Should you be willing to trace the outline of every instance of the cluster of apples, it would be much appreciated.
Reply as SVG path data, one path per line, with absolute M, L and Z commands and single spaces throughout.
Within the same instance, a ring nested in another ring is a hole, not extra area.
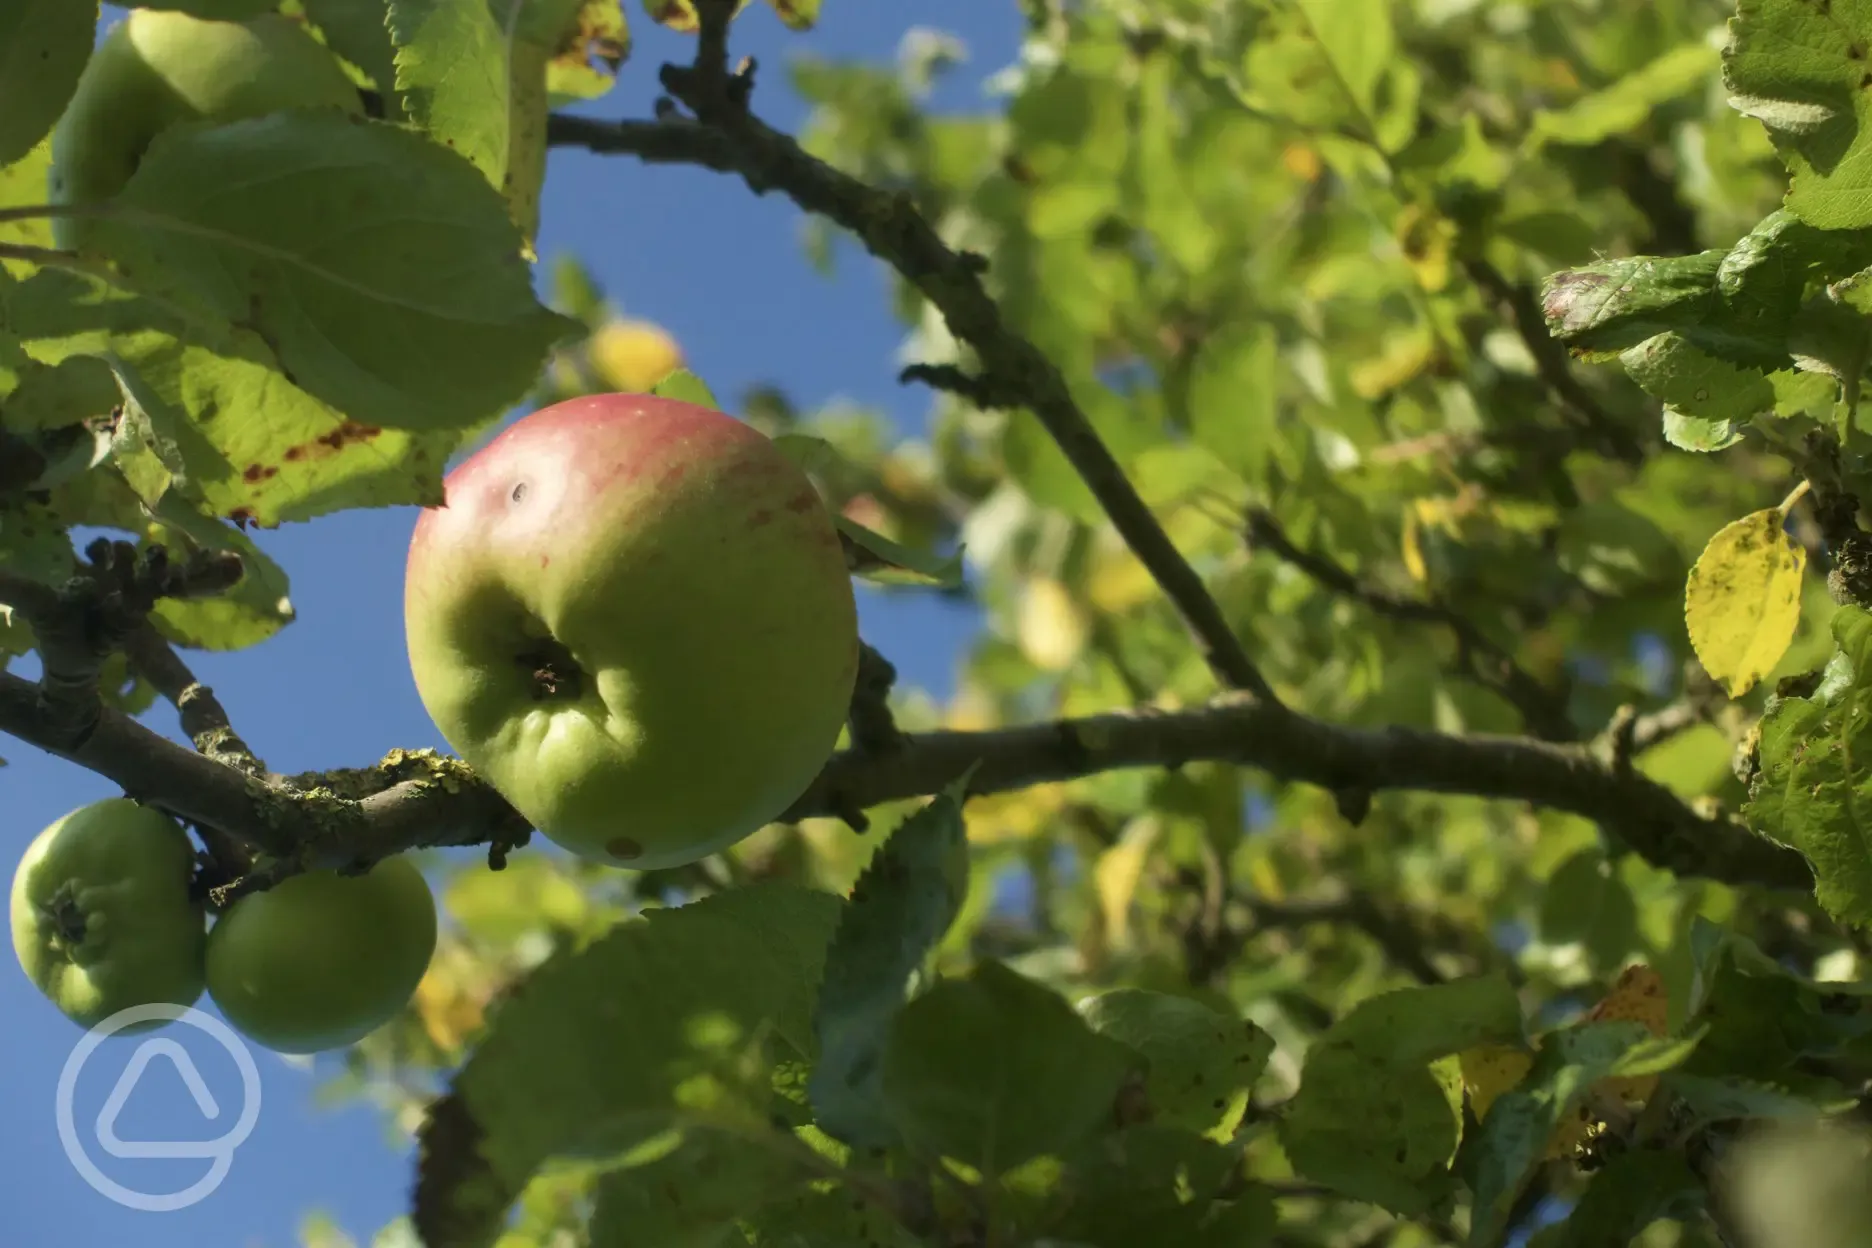
M 839 534 L 811 479 L 760 431 L 711 407 L 623 391 L 571 399 L 519 418 L 446 477 L 444 504 L 422 512 L 406 565 L 405 626 L 409 660 L 421 700 L 446 742 L 549 840 L 585 858 L 642 871 L 680 865 L 726 848 L 782 814 L 806 790 L 838 743 L 856 678 L 859 651 L 855 602 Z M 211 925 L 191 883 L 195 854 L 184 828 L 160 811 L 120 797 L 80 808 L 46 828 L 24 854 L 12 886 L 14 948 L 27 974 L 70 1017 L 87 1028 L 134 1004 L 192 1004 L 204 990 L 241 1032 L 280 1052 L 311 1052 L 354 1043 L 404 1007 L 426 970 L 437 938 L 436 906 L 420 870 L 404 855 L 389 855 L 362 874 L 310 871 L 234 901 Z M 53 137 L 52 198 L 60 203 L 101 203 L 121 189 L 157 132 L 185 121 L 228 122 L 295 108 L 361 108 L 341 65 L 299 24 L 273 14 L 238 23 L 137 8 L 102 41 Z M 85 217 L 60 220 L 60 246 L 83 247 Z

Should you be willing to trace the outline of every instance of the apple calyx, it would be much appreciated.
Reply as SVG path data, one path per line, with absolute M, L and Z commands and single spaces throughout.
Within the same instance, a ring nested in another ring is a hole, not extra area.
M 66 948 L 74 948 L 82 944 L 86 935 L 87 927 L 82 909 L 78 905 L 69 885 L 61 886 L 57 894 L 41 908 L 42 922 Z
M 569 649 L 555 638 L 547 637 L 534 642 L 516 655 L 516 662 L 527 672 L 532 683 L 532 697 L 535 702 L 554 700 L 573 701 L 582 696 L 585 684 L 585 672 Z

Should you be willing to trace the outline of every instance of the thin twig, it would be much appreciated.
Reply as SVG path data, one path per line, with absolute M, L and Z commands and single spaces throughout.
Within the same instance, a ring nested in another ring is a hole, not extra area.
M 1300 570 L 1327 589 L 1361 603 L 1380 614 L 1399 621 L 1443 625 L 1456 637 L 1468 675 L 1515 707 L 1533 732 L 1549 741 L 1577 740 L 1579 733 L 1568 712 L 1565 692 L 1545 686 L 1517 664 L 1512 655 L 1466 618 L 1442 604 L 1403 596 L 1360 581 L 1352 572 L 1325 555 L 1303 549 L 1291 539 L 1270 512 L 1258 507 L 1247 512 L 1247 537 L 1251 546 L 1263 548 Z

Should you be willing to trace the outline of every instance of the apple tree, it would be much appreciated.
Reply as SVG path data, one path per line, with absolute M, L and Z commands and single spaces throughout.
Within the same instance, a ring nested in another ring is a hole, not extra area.
M 80 1026 L 127 1006 L 209 998 L 257 1044 L 346 1054 L 338 1092 L 378 1095 L 415 1142 L 409 1213 L 376 1237 L 381 1247 L 1354 1248 L 1834 1247 L 1872 1240 L 1871 782 L 1855 770 L 1872 688 L 1872 422 L 1860 391 L 1872 354 L 1872 9 L 1860 1 L 1022 0 L 1023 48 L 990 109 L 936 113 L 926 97 L 960 49 L 922 29 L 890 66 L 815 58 L 818 0 L 768 0 L 802 52 L 780 72 L 737 57 L 732 0 L 167 0 L 103 34 L 95 3 L 0 0 L 0 658 L 0 730 L 122 787 L 45 830 L 17 827 L 11 929 L 24 970 Z M 611 155 L 638 180 L 690 165 L 797 204 L 822 265 L 862 251 L 885 269 L 929 417 L 913 440 L 870 411 L 800 411 L 775 387 L 718 397 L 657 326 L 625 318 L 574 258 L 535 255 L 542 191 L 557 148 Z M 454 754 L 413 749 L 282 775 L 189 670 L 190 650 L 244 651 L 289 625 L 288 575 L 254 535 L 357 507 L 418 506 L 405 643 L 423 701 Z M 953 698 L 899 687 L 888 647 L 857 635 L 853 580 L 885 593 L 953 596 L 981 613 Z M 649 99 L 617 86 L 636 20 L 693 38 Z M 783 72 L 814 107 L 799 135 L 763 122 L 759 78 Z M 566 108 L 611 94 L 617 121 Z

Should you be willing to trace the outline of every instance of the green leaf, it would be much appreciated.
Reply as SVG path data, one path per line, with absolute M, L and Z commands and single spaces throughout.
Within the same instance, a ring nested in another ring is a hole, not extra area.
M 803 1188 L 807 1179 L 819 1177 L 816 1155 L 798 1140 L 756 1119 L 751 1122 L 690 1126 L 674 1129 L 649 1141 L 621 1165 L 606 1171 L 598 1182 L 586 1243 L 589 1248 L 741 1248 L 746 1243 L 737 1226 L 741 1219 Z
M 1683 1065 L 1686 1074 L 1768 1081 L 1823 1101 L 1837 1094 L 1838 1086 L 1809 1072 L 1807 1059 L 1828 1057 L 1872 1035 L 1872 986 L 1864 983 L 1817 983 L 1788 972 L 1744 936 L 1698 919 L 1692 929 L 1696 993 L 1688 1012 L 1689 1023 L 1707 1028 L 1697 1052 Z
M 1786 209 L 1813 225 L 1829 229 L 1848 229 L 1872 224 L 1872 144 L 1866 137 L 1872 102 L 1864 88 L 1866 40 L 1872 36 L 1872 17 L 1855 1 L 1822 6 L 1801 0 L 1739 0 L 1729 25 L 1730 39 L 1724 58 L 1724 81 L 1731 106 L 1762 123 L 1792 175 Z
M 846 462 L 841 452 L 828 441 L 817 436 L 797 433 L 785 433 L 772 438 L 773 444 L 807 474 L 817 475 L 839 468 Z
M 1476 1169 L 1471 1184 L 1474 1200 L 1470 1243 L 1478 1245 L 1496 1245 L 1507 1224 L 1515 1201 L 1540 1162 L 1556 1129 L 1600 1079 L 1656 1074 L 1681 1064 L 1696 1048 L 1701 1032 L 1681 1038 L 1655 1038 L 1638 1022 L 1583 1023 L 1545 1035 L 1531 1070 L 1518 1086 L 1499 1097 L 1490 1108 L 1472 1145 Z
M 1666 419 L 1673 413 L 1728 424 L 1743 424 L 1758 413 L 1774 408 L 1775 392 L 1766 375 L 1758 370 L 1740 368 L 1700 349 L 1681 333 L 1659 334 L 1623 352 L 1618 360 L 1635 383 L 1667 405 Z
M 469 160 L 493 186 L 500 187 L 508 167 L 514 90 L 511 22 L 522 0 L 389 0 L 388 27 L 395 50 L 395 86 L 412 121 L 432 139 Z
M 890 1117 L 909 1148 L 926 1155 L 953 1158 L 989 1176 L 1004 1174 L 1032 1158 L 1069 1150 L 1112 1126 L 1120 1089 L 1141 1071 L 1142 1061 L 1128 1046 L 1094 1033 L 1061 996 L 994 961 L 982 961 L 964 978 L 945 980 L 903 1008 L 893 1023 L 883 1065 L 883 1092 Z
M 1817 901 L 1836 919 L 1861 926 L 1872 925 L 1872 773 L 1860 774 L 1862 751 L 1872 749 L 1872 612 L 1844 605 L 1833 616 L 1831 628 L 1837 649 L 1826 678 L 1812 696 L 1784 698 L 1764 714 L 1761 724 L 1760 768 L 1753 781 L 1743 817 L 1759 833 L 1799 851 L 1815 872 Z
M 29 207 L 45 204 L 49 196 L 50 138 L 42 141 L 21 158 L 10 163 L 0 162 L 0 209 Z M 49 217 L 31 216 L 0 223 L 0 243 L 49 249 L 55 245 Z M 12 274 L 23 278 L 33 271 L 33 266 L 18 260 L 0 261 L 0 280 Z M 0 281 L 0 290 L 7 284 Z
M 1105 992 L 1081 1004 L 1080 1010 L 1095 1031 L 1126 1043 L 1143 1055 L 1149 1064 L 1145 1091 L 1157 1118 L 1200 1132 L 1231 1134 L 1246 1108 L 1248 1097 L 1274 1049 L 1273 1038 L 1252 1022 L 1231 1018 L 1198 1001 L 1142 989 L 1124 988 Z
M 578 326 L 536 302 L 516 229 L 493 191 L 466 160 L 400 127 L 326 111 L 300 110 L 215 127 L 175 126 L 157 137 L 97 233 L 113 257 L 169 298 L 264 337 L 286 379 L 358 423 L 384 428 L 463 429 L 500 412 L 526 394 L 552 345 Z
M 895 829 L 855 883 L 828 953 L 814 1024 L 821 1054 L 808 1086 L 816 1126 L 853 1147 L 885 1146 L 896 1142 L 882 1094 L 882 1060 L 891 1025 L 903 1007 L 907 988 L 960 912 L 968 887 L 968 856 L 963 804 L 973 766 Z
M 1248 482 L 1260 482 L 1275 440 L 1281 369 L 1277 337 L 1271 325 L 1259 322 L 1236 323 L 1203 340 L 1191 366 L 1187 398 L 1191 434 L 1195 441 Z
M 1103 1248 L 1255 1248 L 1272 1243 L 1279 1218 L 1270 1191 L 1253 1187 L 1233 1193 L 1231 1204 L 1220 1201 L 1241 1167 L 1238 1156 L 1216 1142 L 1167 1125 L 1147 1122 L 1116 1131 L 1075 1152 L 1060 1180 L 1056 1211 L 1045 1221 L 1046 1238 L 1036 1242 L 1081 1244 Z
M 1816 1099 L 1817 1088 L 1804 1087 L 1801 1094 L 1742 1076 L 1705 1076 L 1674 1069 L 1662 1076 L 1660 1086 L 1691 1119 L 1685 1125 L 1733 1121 L 1778 1119 L 1808 1121 L 1823 1113 L 1840 1112 L 1850 1107 L 1857 1098 L 1843 1086 L 1829 1104 L 1823 1093 Z
M 70 99 L 93 48 L 100 8 L 96 0 L 10 0 L 0 7 L 0 166 L 9 165 L 27 155 L 47 136 Z
M 695 374 L 684 367 L 673 371 L 651 389 L 651 393 L 656 396 L 694 404 L 716 410 L 722 410 L 709 387 Z
M 385 98 L 386 114 L 392 120 L 402 119 L 403 113 L 396 91 L 395 49 L 387 22 L 387 0 L 299 0 L 307 17 L 320 31 L 331 49 L 362 72 Z
M 848 542 L 848 563 L 854 572 L 865 579 L 887 584 L 924 584 L 947 589 L 962 586 L 964 562 L 961 548 L 946 556 L 930 552 L 913 551 L 840 514 L 834 514 L 831 519 Z
M 1701 38 L 1667 51 L 1641 68 L 1559 110 L 1535 112 L 1526 140 L 1531 147 L 1546 143 L 1589 146 L 1642 127 L 1663 104 L 1707 85 L 1720 67 L 1719 53 Z
M 1729 448 L 1744 441 L 1744 431 L 1733 422 L 1726 420 L 1712 420 L 1688 415 L 1667 407 L 1663 414 L 1662 429 L 1666 440 L 1672 445 L 1683 450 L 1702 453 L 1711 453 Z
M 242 558 L 243 578 L 229 590 L 215 596 L 160 599 L 150 615 L 160 632 L 172 642 L 189 648 L 224 651 L 243 649 L 268 639 L 296 618 L 285 571 L 241 531 L 204 515 L 175 491 L 166 492 L 154 510 L 162 523 L 148 527 L 148 541 L 173 548 L 198 548 L 234 552 Z
M 1690 1221 L 1703 1206 L 1703 1185 L 1681 1153 L 1650 1149 L 1619 1154 L 1596 1173 L 1566 1220 L 1536 1242 L 1542 1248 L 1622 1248 L 1661 1217 Z
M 559 954 L 536 970 L 491 1018 L 487 1034 L 423 1124 L 413 1217 L 424 1243 L 467 1247 L 492 1243 L 508 1205 L 543 1163 L 554 1157 L 611 1155 L 643 1145 L 674 1127 L 735 1127 L 762 1121 L 769 1060 L 759 1056 L 777 1045 L 804 1059 L 813 1056 L 811 1013 L 824 953 L 840 912 L 835 896 L 788 886 L 756 884 L 628 921 L 584 949 Z
M 1384 993 L 1364 1000 L 1317 1039 L 1307 1051 L 1301 1083 L 1280 1122 L 1281 1140 L 1295 1171 L 1346 1195 L 1408 1216 L 1429 1210 L 1451 1189 L 1448 1166 L 1460 1140 L 1462 1085 L 1456 1053 L 1481 1045 L 1522 1042 L 1523 1024 L 1519 1001 L 1504 976 L 1494 975 Z
M 19 385 L 0 402 L 0 424 L 16 432 L 53 430 L 76 424 L 90 417 L 107 415 L 122 400 L 117 381 L 107 361 L 91 356 L 72 356 L 52 366 L 36 365 L 22 370 Z
M 1398 53 L 1390 6 L 1386 0 L 1297 0 L 1298 9 L 1304 16 L 1325 60 L 1331 65 L 1338 87 L 1345 92 L 1362 116 L 1371 117 L 1376 112 L 1377 92 L 1385 73 Z

